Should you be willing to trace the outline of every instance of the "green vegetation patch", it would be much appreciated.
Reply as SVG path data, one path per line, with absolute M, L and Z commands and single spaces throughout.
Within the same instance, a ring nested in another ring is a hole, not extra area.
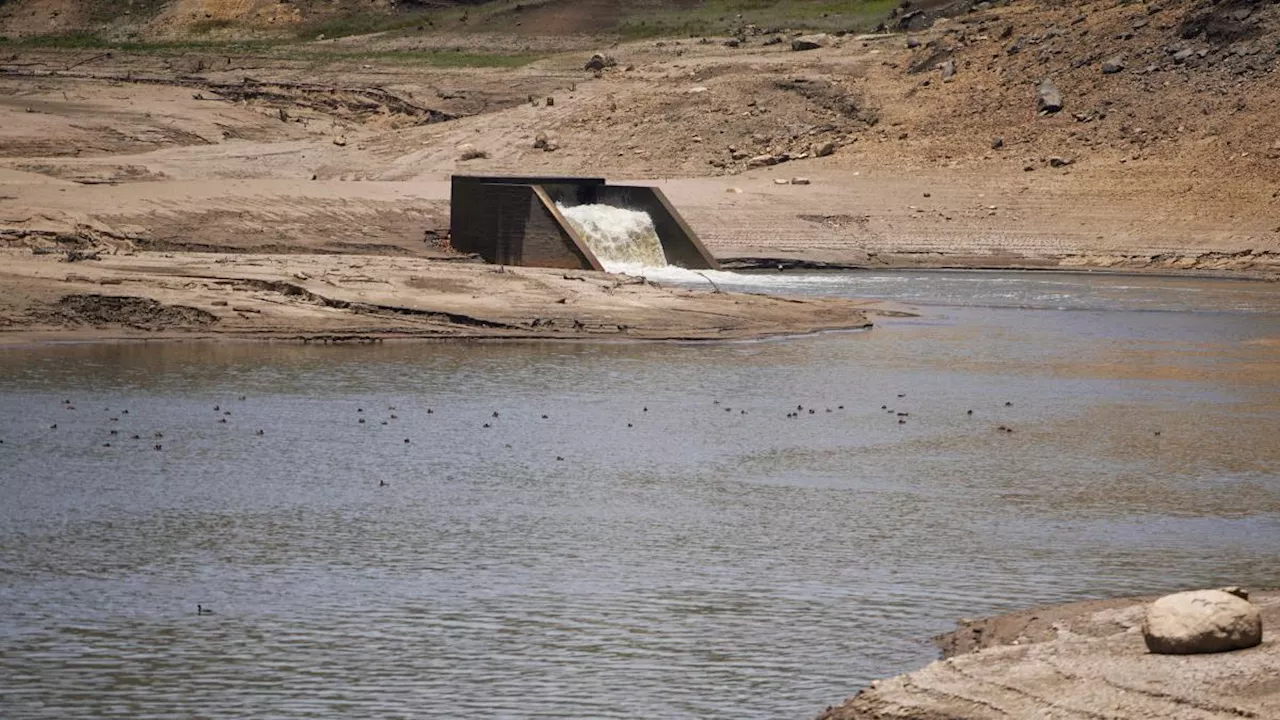
M 774 29 L 868 32 L 885 19 L 892 8 L 899 4 L 897 0 L 704 0 L 684 9 L 659 10 L 639 5 L 622 17 L 617 31 L 624 37 L 633 39 L 664 36 L 686 37 L 731 34 L 749 23 L 765 30 Z
M 338 62 L 342 61 L 377 60 L 408 64 L 415 64 L 443 68 L 513 68 L 525 66 L 545 56 L 536 54 L 492 54 L 457 52 L 441 50 L 404 50 L 336 52 L 307 50 L 289 53 L 297 57 L 317 60 Z

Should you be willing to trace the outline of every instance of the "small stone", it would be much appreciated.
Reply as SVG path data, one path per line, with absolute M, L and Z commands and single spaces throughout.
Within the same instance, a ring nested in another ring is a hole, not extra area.
M 785 158 L 781 156 L 768 154 L 754 156 L 748 160 L 749 167 L 760 167 L 776 165 L 783 161 Z
M 774 185 L 788 185 L 788 180 L 784 178 L 774 178 Z
M 909 37 L 906 41 L 906 49 L 915 49 L 921 46 L 921 42 L 917 39 L 913 37 Z
M 1003 137 L 997 137 L 992 140 L 991 145 L 991 149 L 996 150 L 1001 149 L 1004 145 L 1004 141 Z
M 555 105 L 555 101 L 554 97 L 548 96 L 545 101 L 545 105 L 548 107 L 551 107 Z
M 741 41 L 737 38 L 731 38 L 722 43 L 726 47 L 733 48 L 737 48 L 741 46 Z
M 488 153 L 475 147 L 470 144 L 464 144 L 459 147 L 459 159 L 463 161 L 478 159 L 483 159 L 488 157 Z
M 944 82 L 949 80 L 955 76 L 956 72 L 956 62 L 952 59 L 950 59 L 940 64 L 941 78 Z
M 1262 640 L 1262 621 L 1258 608 L 1247 600 L 1222 590 L 1201 590 L 1177 593 L 1159 598 L 1148 607 L 1142 629 L 1145 642 L 1151 652 L 1161 654 L 1187 654 L 1221 652 L 1257 646 Z
M 811 181 L 808 177 L 795 177 L 790 180 L 790 185 L 810 185 Z
M 825 34 L 815 34 L 813 35 L 802 36 L 792 40 L 791 47 L 792 51 L 805 51 L 818 49 L 824 47 L 830 40 L 829 36 Z
M 1072 164 L 1073 160 L 1058 156 L 1049 157 L 1049 163 L 1051 167 L 1058 168 Z
M 1063 98 L 1061 93 L 1048 78 L 1040 82 L 1037 87 L 1037 93 L 1036 108 L 1037 112 L 1042 114 L 1055 113 L 1059 111 L 1063 108 Z
M 536 134 L 533 146 L 536 149 L 545 149 L 549 141 L 545 132 L 540 132 Z
M 332 141 L 334 145 L 342 147 L 347 145 L 347 139 L 343 135 L 339 135 L 334 137 Z
M 611 67 L 616 66 L 616 60 L 607 54 L 597 53 L 592 56 L 584 65 L 584 69 L 590 71 L 599 71 Z
M 811 151 L 814 157 L 826 157 L 832 155 L 836 152 L 836 143 L 829 141 L 814 145 Z
M 1101 70 L 1103 74 L 1115 74 L 1124 70 L 1125 66 L 1123 62 L 1120 58 L 1116 57 L 1104 61 L 1101 65 Z

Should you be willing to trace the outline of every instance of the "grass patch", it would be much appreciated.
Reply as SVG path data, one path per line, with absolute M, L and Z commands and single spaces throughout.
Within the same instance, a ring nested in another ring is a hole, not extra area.
M 618 31 L 624 39 L 638 39 L 663 36 L 685 37 L 726 35 L 748 23 L 764 29 L 781 28 L 800 30 L 868 32 L 885 19 L 892 8 L 899 4 L 897 0 L 705 0 L 697 6 L 683 10 L 675 9 L 655 11 L 651 8 L 637 7 L 620 19 Z
M 0 45 L 16 47 L 43 49 L 89 49 L 108 48 L 112 45 L 106 40 L 95 34 L 80 33 L 30 36 L 16 38 L 8 38 L 0 37 Z
M 296 54 L 310 59 L 334 62 L 368 60 L 377 60 L 407 64 L 415 64 L 440 68 L 512 68 L 523 67 L 546 56 L 535 54 L 488 54 L 457 52 L 434 50 L 388 50 L 386 51 L 354 51 L 349 53 L 325 51 L 318 52 L 300 51 Z
M 280 41 L 266 40 L 189 40 L 146 42 L 113 40 L 92 34 L 68 34 L 32 36 L 17 38 L 0 38 L 0 47 L 64 50 L 110 50 L 143 53 L 178 53 L 193 52 L 234 53 L 266 50 L 280 45 Z

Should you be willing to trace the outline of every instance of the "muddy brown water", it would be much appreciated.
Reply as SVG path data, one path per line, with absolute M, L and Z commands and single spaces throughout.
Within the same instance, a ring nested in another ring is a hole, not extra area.
M 886 297 L 921 304 L 918 319 L 884 319 L 874 331 L 731 344 L 409 344 L 342 348 L 252 344 L 80 345 L 0 351 L 0 713 L 4 718 L 319 717 L 808 717 L 877 677 L 913 669 L 937 656 L 928 639 L 963 618 L 1069 600 L 1223 584 L 1280 586 L 1280 288 L 1256 283 L 989 273 L 786 275 L 789 291 Z M 741 282 L 773 290 L 781 280 L 761 277 Z

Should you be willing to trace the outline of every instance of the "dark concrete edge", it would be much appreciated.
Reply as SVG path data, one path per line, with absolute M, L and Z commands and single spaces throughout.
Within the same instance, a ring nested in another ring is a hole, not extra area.
M 532 190 L 542 206 L 544 211 L 549 214 L 565 238 L 587 262 L 590 268 L 582 268 L 601 272 L 605 271 L 603 265 L 591 250 L 585 241 L 563 215 L 544 188 L 540 185 L 531 185 Z
M 669 200 L 660 188 L 653 186 L 649 188 L 653 193 L 654 197 L 669 217 L 679 228 L 685 237 L 684 238 L 702 257 L 706 262 L 711 270 L 719 270 L 723 269 L 720 262 L 704 245 L 697 234 L 687 222 L 681 214 Z

